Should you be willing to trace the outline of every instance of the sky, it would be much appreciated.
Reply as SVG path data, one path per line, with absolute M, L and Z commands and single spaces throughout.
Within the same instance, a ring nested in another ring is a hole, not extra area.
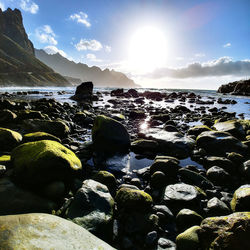
M 4 10 L 9 7 L 18 9 L 22 11 L 24 25 L 29 38 L 37 49 L 43 49 L 48 53 L 52 54 L 57 52 L 73 61 L 99 66 L 103 69 L 108 68 L 123 72 L 143 87 L 165 88 L 204 89 L 217 89 L 221 84 L 250 77 L 250 0 L 244 0 L 70 0 L 0 0 L 0 7 Z

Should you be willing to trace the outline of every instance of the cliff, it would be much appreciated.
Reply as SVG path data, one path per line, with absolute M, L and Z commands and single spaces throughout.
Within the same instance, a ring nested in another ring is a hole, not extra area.
M 48 86 L 64 86 L 69 85 L 69 82 L 59 74 L 54 72 L 52 69 L 40 61 L 34 56 L 34 48 L 32 42 L 29 40 L 23 25 L 22 16 L 20 11 L 16 9 L 12 11 L 9 7 L 4 13 L 0 8 L 0 86 Z

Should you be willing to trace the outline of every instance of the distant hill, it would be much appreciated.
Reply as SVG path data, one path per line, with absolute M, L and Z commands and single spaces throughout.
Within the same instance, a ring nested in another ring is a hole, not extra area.
M 237 95 L 250 96 L 250 79 L 246 80 L 242 80 L 233 82 L 223 85 L 220 86 L 218 90 L 219 93 L 228 93 L 233 95 Z
M 51 55 L 46 53 L 44 50 L 39 50 L 35 49 L 35 54 L 37 58 L 60 74 L 70 77 L 75 78 L 81 79 L 81 81 L 92 81 L 95 86 L 112 87 L 140 87 L 135 84 L 133 80 L 129 79 L 125 74 L 112 70 L 107 69 L 103 70 L 96 66 L 90 67 L 88 65 L 80 63 L 76 63 L 67 59 L 59 54 L 59 53 Z
M 34 48 L 32 42 L 29 40 L 23 25 L 22 17 L 21 13 L 18 9 L 12 10 L 9 8 L 3 12 L 0 8 L 0 86 L 66 86 L 70 84 L 64 77 L 57 73 L 56 73 L 49 67 L 36 58 L 34 54 Z

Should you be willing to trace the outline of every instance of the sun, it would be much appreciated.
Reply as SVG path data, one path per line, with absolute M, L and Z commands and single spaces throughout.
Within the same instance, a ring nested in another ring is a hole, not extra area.
M 140 72 L 149 72 L 159 67 L 163 67 L 166 62 L 167 56 L 167 40 L 163 31 L 156 27 L 152 26 L 146 26 L 139 29 L 132 35 L 129 46 L 129 64 L 131 68 Z

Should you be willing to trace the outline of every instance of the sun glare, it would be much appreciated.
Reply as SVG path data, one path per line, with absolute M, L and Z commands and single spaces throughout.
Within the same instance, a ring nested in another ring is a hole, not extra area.
M 130 67 L 140 72 L 148 72 L 153 70 L 158 67 L 162 67 L 166 63 L 167 51 L 167 42 L 166 38 L 164 34 L 161 30 L 156 27 L 151 26 L 147 26 L 139 29 L 135 32 L 130 41 L 129 48 L 129 63 Z

